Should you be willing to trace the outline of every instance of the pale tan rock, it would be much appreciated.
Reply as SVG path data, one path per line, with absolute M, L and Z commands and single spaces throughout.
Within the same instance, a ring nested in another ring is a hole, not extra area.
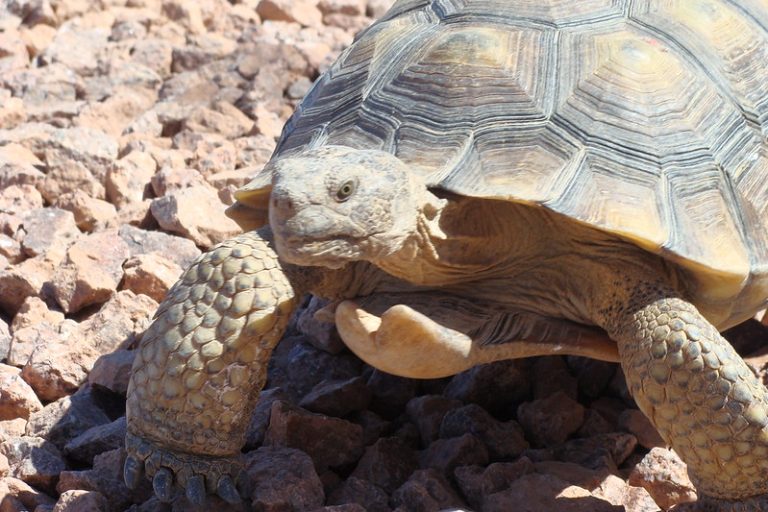
M 73 125 L 97 129 L 109 135 L 116 138 L 120 136 L 135 119 L 151 108 L 155 100 L 154 94 L 144 93 L 140 90 L 119 92 L 103 101 L 90 103 L 82 109 L 73 121 Z
M 628 481 L 629 485 L 645 488 L 659 506 L 664 510 L 670 509 L 673 505 L 696 501 L 697 497 L 695 489 L 688 476 L 686 466 L 673 451 L 663 448 L 653 448 L 631 471 Z
M 273 112 L 262 105 L 258 105 L 255 111 L 256 117 L 255 126 L 257 133 L 261 134 L 271 139 L 276 140 L 278 139 L 281 133 L 284 122 Z
M 12 366 L 0 364 L 0 420 L 5 421 L 19 418 L 28 419 L 31 413 L 42 409 L 42 404 L 32 389 L 23 379 L 21 375 L 21 370 Z
M 122 287 L 135 293 L 147 295 L 156 301 L 161 302 L 170 288 L 179 278 L 183 270 L 179 265 L 159 254 L 142 254 L 128 260 L 123 264 L 124 276 Z
M 156 162 L 149 153 L 141 151 L 132 151 L 115 162 L 110 168 L 106 177 L 106 192 L 108 200 L 120 209 L 130 203 L 141 203 L 145 196 L 149 183 L 157 168 Z
M 239 138 L 234 141 L 237 152 L 237 157 L 236 168 L 241 168 L 250 167 L 255 171 L 260 170 L 266 164 L 275 148 L 275 142 L 274 138 L 259 134 L 247 137 Z
M 74 220 L 74 216 L 71 212 L 57 208 L 49 207 L 47 208 L 37 208 L 27 212 L 23 218 L 23 228 L 26 233 L 22 241 L 22 246 L 26 255 L 30 257 L 42 256 L 49 261 L 56 263 L 62 259 L 67 248 L 77 240 L 81 235 Z
M 96 491 L 74 490 L 62 492 L 52 512 L 105 512 L 110 509 L 108 502 L 104 495 Z
M 204 24 L 202 11 L 199 2 L 190 2 L 182 0 L 163 0 L 162 5 L 163 14 L 172 20 L 176 22 L 193 34 L 203 34 L 207 32 L 207 28 Z
M 101 130 L 85 127 L 73 127 L 53 131 L 43 145 L 44 160 L 51 167 L 56 167 L 62 165 L 66 162 L 75 161 L 86 167 L 99 182 L 103 180 L 108 170 L 118 155 L 118 145 L 116 139 L 110 136 Z
M 52 508 L 55 503 L 53 499 L 19 479 L 12 477 L 0 478 L 0 496 L 5 496 L 0 509 L 3 512 L 23 512 L 36 510 L 40 507 L 48 507 Z M 10 502 L 6 509 L 6 501 Z M 45 510 L 45 508 L 41 508 L 40 510 Z
M 393 4 L 395 0 L 367 0 L 366 14 L 371 17 L 377 19 L 383 16 L 389 9 Z
M 223 189 L 229 186 L 237 188 L 241 187 L 251 181 L 256 174 L 258 173 L 259 169 L 249 167 L 215 173 L 206 177 L 206 181 L 216 189 L 221 191 Z
M 19 241 L 5 234 L 0 233 L 0 255 L 6 258 L 6 261 L 12 263 L 20 263 L 25 257 L 21 245 Z
M 173 43 L 165 40 L 152 37 L 135 43 L 131 55 L 132 61 L 138 64 L 144 65 L 156 72 L 160 77 L 165 78 L 171 74 L 171 68 L 173 60 Z M 182 43 L 184 42 L 182 37 Z
M 77 191 L 79 191 L 91 197 L 96 198 L 103 199 L 105 195 L 104 187 L 91 173 L 84 165 L 74 160 L 70 160 L 50 168 L 44 180 L 39 189 L 45 200 L 50 203 L 54 203 L 59 196 Z
M 261 0 L 258 4 L 256 10 L 262 20 L 269 20 L 295 22 L 305 26 L 309 26 L 318 27 L 322 25 L 322 15 L 317 6 L 317 0 Z
M 58 30 L 54 38 L 40 56 L 45 63 L 60 63 L 71 69 L 81 76 L 91 76 L 97 73 L 101 59 L 105 56 L 105 50 L 110 32 L 102 28 L 94 28 L 90 29 L 77 27 L 69 25 L 66 29 Z M 69 2 L 64 2 L 60 5 L 65 5 Z
M 16 418 L 11 420 L 0 420 L 0 442 L 3 442 L 9 438 L 23 436 L 26 430 L 27 420 L 23 418 Z
M 592 490 L 592 495 L 605 500 L 614 505 L 619 505 L 624 507 L 627 512 L 655 512 L 660 511 L 660 509 L 648 492 L 643 487 L 636 487 L 628 485 L 626 481 L 614 475 L 607 475 L 597 488 Z
M 43 206 L 43 199 L 40 193 L 31 185 L 24 184 L 22 185 L 11 185 L 6 187 L 0 191 L 0 211 L 20 215 Z
M 23 27 L 20 31 L 20 36 L 28 51 L 30 57 L 34 57 L 44 52 L 53 40 L 57 32 L 55 28 L 46 24 L 40 23 L 30 27 Z
M 189 38 L 191 43 L 179 48 L 175 48 L 173 52 L 173 57 L 172 70 L 176 72 L 185 71 L 190 71 L 198 69 L 202 66 L 219 60 L 234 53 L 238 46 L 237 41 L 219 33 L 207 33 Z
M 59 311 L 49 309 L 48 305 L 40 298 L 36 296 L 29 296 L 22 304 L 14 318 L 11 327 L 14 332 L 24 328 L 42 323 L 47 323 L 54 327 L 65 320 L 64 314 Z
M 254 122 L 233 105 L 225 102 L 220 102 L 214 105 L 212 109 L 200 109 L 193 113 L 184 123 L 184 127 L 194 132 L 209 132 L 219 134 L 227 138 L 236 138 L 247 135 L 253 128 Z
M 194 186 L 176 191 L 153 201 L 151 207 L 152 214 L 162 228 L 173 233 L 177 233 L 191 239 L 199 246 L 207 248 L 217 243 L 233 236 L 241 231 L 238 225 L 224 214 L 225 205 L 220 201 L 215 190 L 207 186 Z
M 53 444 L 42 438 L 38 437 L 23 436 L 8 439 L 0 445 L 0 452 L 8 458 L 11 475 L 31 485 L 49 492 L 53 492 L 60 472 L 64 470 L 67 466 L 62 454 Z
M 199 170 L 215 188 L 220 188 L 209 181 L 210 176 L 222 172 L 234 172 L 238 160 L 237 149 L 233 143 L 225 140 L 219 143 L 210 144 L 202 143 L 198 144 L 195 150 L 195 159 L 192 166 Z
M 47 343 L 56 343 L 62 336 L 61 331 L 64 326 L 64 332 L 69 332 L 77 325 L 73 320 L 68 320 L 56 326 L 46 323 L 37 323 L 14 331 L 11 341 L 11 345 L 8 357 L 8 364 L 21 367 L 28 363 L 32 355 L 38 347 L 43 346 Z
M 104 302 L 109 299 L 116 290 L 122 278 L 122 264 L 130 255 L 129 248 L 115 230 L 94 233 L 84 237 L 69 248 L 66 259 L 58 269 L 52 283 L 54 298 L 66 313 L 76 312 L 87 306 Z
M 0 270 L 0 308 L 13 316 L 28 296 L 40 296 L 44 284 L 52 279 L 58 262 L 52 262 L 42 257 L 28 259 L 17 265 Z
M 116 224 L 117 214 L 116 208 L 110 203 L 100 199 L 93 198 L 84 192 L 79 190 L 74 191 L 59 196 L 54 203 L 54 206 L 72 212 L 74 216 L 76 224 L 81 231 L 88 232 L 92 232 L 96 230 L 105 228 Z
M 18 31 L 16 30 L 8 30 L 10 31 L 0 32 L 0 72 L 8 72 L 12 70 L 26 67 L 29 63 L 30 57 L 29 53 Z
M 138 295 L 129 290 L 121 290 L 116 294 L 96 313 L 81 323 L 79 333 L 82 337 L 82 343 L 86 343 L 95 348 L 99 355 L 109 353 L 120 348 L 125 348 L 132 345 L 140 334 L 145 330 L 157 308 L 158 303 L 145 295 Z
M 31 151 L 27 148 L 17 143 L 11 143 L 0 147 L 0 166 L 11 164 L 17 166 L 44 166 L 43 162 Z
M 150 180 L 153 192 L 158 198 L 187 188 L 193 187 L 206 186 L 206 180 L 198 170 L 187 167 L 164 166 L 161 170 L 154 174 Z
M 22 124 L 26 121 L 28 116 L 26 108 L 22 99 L 17 97 L 10 97 L 10 95 L 4 96 L 0 91 L 0 127 L 10 129 Z
M 49 402 L 73 394 L 86 379 L 90 366 L 97 357 L 92 348 L 86 344 L 78 343 L 76 328 L 67 336 L 47 339 L 45 343 L 38 343 L 22 370 L 21 376 L 42 400 Z
M 365 16 L 367 5 L 366 0 L 320 0 L 318 4 L 319 10 L 325 15 L 335 13 L 339 13 L 354 16 Z
M 5 361 L 7 358 L 10 350 L 11 340 L 11 336 L 8 324 L 0 317 L 0 361 Z

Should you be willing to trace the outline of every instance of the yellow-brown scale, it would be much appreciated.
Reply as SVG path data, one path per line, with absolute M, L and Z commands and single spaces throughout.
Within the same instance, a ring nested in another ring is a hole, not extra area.
M 179 485 L 184 486 L 194 474 L 205 475 L 205 488 L 214 493 L 220 476 L 237 474 L 237 456 L 243 443 L 247 425 L 266 376 L 266 367 L 273 348 L 279 339 L 295 306 L 296 294 L 284 273 L 269 242 L 253 231 L 223 243 L 201 256 L 185 273 L 161 305 L 137 352 L 129 388 L 127 408 L 128 426 L 127 448 L 130 455 L 145 465 L 147 474 L 152 477 L 160 467 L 171 468 Z M 153 449 L 150 443 L 163 447 L 162 453 Z

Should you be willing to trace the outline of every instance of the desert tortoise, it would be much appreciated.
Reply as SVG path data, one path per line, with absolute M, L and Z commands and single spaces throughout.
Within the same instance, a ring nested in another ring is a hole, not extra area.
M 637 404 L 685 461 L 701 494 L 715 499 L 759 501 L 768 488 L 768 398 L 764 387 L 718 331 L 754 315 L 768 298 L 768 141 L 768 2 L 764 0 L 567 0 L 403 0 L 359 36 L 313 87 L 286 126 L 270 163 L 239 195 L 231 213 L 248 232 L 205 253 L 169 292 L 137 353 L 129 390 L 126 481 L 133 486 L 146 471 L 163 501 L 179 486 L 197 503 L 210 491 L 236 502 L 233 480 L 246 427 L 266 375 L 266 363 L 300 297 L 308 292 L 335 300 L 332 314 L 345 343 L 373 366 L 407 377 L 434 377 L 453 374 L 482 362 L 540 354 L 575 354 L 620 361 Z

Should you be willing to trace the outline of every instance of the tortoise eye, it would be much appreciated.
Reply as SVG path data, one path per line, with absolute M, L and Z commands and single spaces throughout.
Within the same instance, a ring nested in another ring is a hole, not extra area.
M 336 193 L 336 200 L 340 202 L 346 201 L 356 190 L 357 184 L 355 180 L 348 180 L 342 184 L 339 188 Z

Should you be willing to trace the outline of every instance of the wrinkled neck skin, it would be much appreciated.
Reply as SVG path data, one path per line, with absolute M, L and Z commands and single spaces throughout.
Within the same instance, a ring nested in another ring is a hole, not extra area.
M 420 213 L 416 229 L 397 253 L 374 263 L 387 273 L 422 289 L 436 289 L 480 301 L 502 309 L 516 309 L 585 324 L 603 324 L 598 311 L 604 306 L 606 287 L 621 273 L 622 279 L 636 281 L 639 285 L 646 279 L 660 280 L 676 288 L 680 281 L 677 271 L 662 260 L 629 243 L 545 209 L 504 201 L 452 196 L 446 196 L 441 208 Z

